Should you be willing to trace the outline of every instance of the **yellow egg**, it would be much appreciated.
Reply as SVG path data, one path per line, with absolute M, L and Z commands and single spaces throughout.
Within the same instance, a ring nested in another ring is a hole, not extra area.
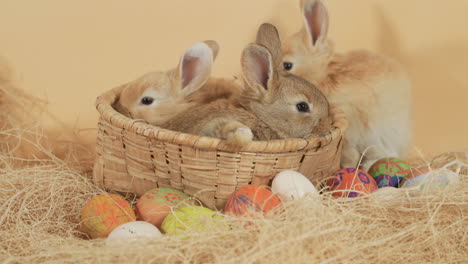
M 136 220 L 135 214 L 130 204 L 122 197 L 118 195 L 106 193 L 95 197 L 88 202 L 83 208 L 81 216 L 81 229 L 92 238 L 102 238 L 106 237 L 116 228 L 122 224 Z
M 162 229 L 166 234 L 173 235 L 178 235 L 183 234 L 187 232 L 202 232 L 207 231 L 219 225 L 224 229 L 228 229 L 228 226 L 218 220 L 223 218 L 223 216 L 212 210 L 201 206 L 188 206 L 177 209 L 165 218 L 162 224 Z

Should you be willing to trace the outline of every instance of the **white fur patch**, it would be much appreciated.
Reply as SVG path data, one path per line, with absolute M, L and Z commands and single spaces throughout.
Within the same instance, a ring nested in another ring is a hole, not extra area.
M 180 61 L 180 68 L 179 70 L 181 74 L 183 82 L 182 83 L 182 89 L 195 83 L 199 85 L 190 88 L 197 88 L 201 87 L 208 78 L 211 71 L 211 66 L 214 60 L 213 53 L 209 46 L 203 42 L 199 42 L 194 45 L 186 50 Z M 189 93 L 193 92 L 193 89 L 189 89 L 188 92 Z M 203 81 L 200 83 L 198 82 Z
M 212 51 L 209 47 L 209 46 L 202 42 L 199 42 L 194 45 L 188 49 L 186 51 L 184 57 L 187 56 L 200 58 L 203 64 L 207 63 L 211 63 L 213 60 L 213 55 Z
M 237 128 L 235 132 L 235 134 L 239 136 L 240 137 L 251 139 L 253 139 L 253 134 L 251 130 L 252 129 L 246 128 Z

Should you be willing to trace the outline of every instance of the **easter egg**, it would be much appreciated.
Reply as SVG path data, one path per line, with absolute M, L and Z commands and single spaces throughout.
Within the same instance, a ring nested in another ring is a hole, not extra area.
M 408 180 L 403 184 L 402 188 L 418 188 L 419 190 L 433 192 L 442 190 L 448 187 L 455 187 L 459 186 L 460 180 L 458 175 L 452 171 L 447 169 L 437 169 Z
M 222 225 L 225 227 L 227 226 L 223 223 L 217 222 L 216 219 L 221 219 L 224 217 L 213 210 L 200 206 L 184 206 L 176 209 L 167 216 L 162 223 L 161 227 L 163 231 L 167 234 L 172 235 L 179 235 L 188 232 L 201 232 L 206 231 L 212 229 L 216 225 Z
M 118 242 L 126 242 L 130 240 L 136 240 L 140 238 L 156 238 L 162 236 L 161 232 L 155 226 L 150 223 L 142 221 L 133 221 L 121 225 L 114 229 L 108 236 L 106 240 L 106 244 L 110 244 Z
M 397 158 L 384 158 L 377 161 L 370 167 L 368 172 L 374 179 L 379 187 L 384 187 L 388 186 L 393 187 L 398 187 L 401 181 L 405 178 L 411 173 L 409 164 L 406 162 Z
M 263 212 L 267 212 L 271 210 L 279 204 L 280 202 L 279 198 L 269 190 L 265 188 L 254 185 L 247 185 L 237 190 L 229 196 L 226 202 L 224 213 L 230 213 L 236 215 L 244 215 L 251 211 Z
M 410 188 L 418 186 L 431 170 L 430 166 L 424 165 L 423 166 L 419 166 L 412 168 L 411 169 L 411 173 L 399 183 L 401 187 Z
M 138 200 L 136 204 L 136 207 L 138 218 L 142 220 L 150 223 L 158 227 L 160 227 L 164 219 L 169 213 L 171 209 L 190 197 L 182 192 L 169 188 L 155 188 L 144 193 Z
M 353 197 L 362 196 L 373 192 L 378 189 L 378 187 L 375 181 L 369 174 L 362 170 L 357 170 L 354 168 L 343 168 L 335 173 L 327 182 L 327 184 L 332 192 L 332 197 Z
M 295 171 L 290 170 L 286 170 L 276 175 L 272 182 L 272 192 L 276 194 L 280 197 L 282 201 L 286 201 L 297 200 L 308 194 L 317 198 L 317 202 L 320 198 L 317 190 L 313 184 L 303 175 Z
M 84 207 L 81 214 L 81 229 L 92 238 L 99 238 L 106 237 L 116 228 L 122 224 L 132 221 L 135 221 L 135 214 L 130 204 L 122 197 L 118 195 L 106 193 L 92 198 Z

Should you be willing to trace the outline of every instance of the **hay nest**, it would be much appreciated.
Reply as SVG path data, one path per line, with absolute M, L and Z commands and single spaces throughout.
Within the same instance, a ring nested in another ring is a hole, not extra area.
M 74 160 L 65 157 L 78 156 L 73 148 L 70 154 L 58 157 L 49 146 L 35 140 L 45 136 L 30 128 L 30 123 L 24 121 L 26 116 L 17 104 L 18 100 L 31 100 L 24 94 L 16 95 L 15 100 L 5 102 L 5 84 L 0 92 L 3 118 L 8 110 L 15 109 L 19 111 L 6 121 L 2 119 L 2 142 L 0 154 L 0 263 L 6 263 L 319 263 L 463 263 L 468 257 L 467 239 L 468 235 L 468 222 L 467 175 L 459 174 L 459 184 L 443 190 L 423 192 L 414 197 L 408 192 L 402 191 L 395 199 L 387 200 L 374 195 L 368 197 L 342 200 L 323 195 L 321 206 L 307 198 L 285 204 L 267 216 L 258 215 L 254 219 L 227 217 L 221 220 L 231 225 L 233 229 L 227 230 L 224 225 L 217 225 L 207 232 L 190 234 L 188 240 L 175 236 L 164 236 L 157 240 L 131 242 L 122 245 L 106 246 L 105 240 L 87 240 L 79 230 L 79 217 L 82 206 L 92 197 L 105 191 L 92 184 Z M 11 146 L 18 146 L 26 138 L 42 157 L 24 157 L 13 151 Z M 440 173 L 449 172 L 441 168 Z
M 372 196 L 344 201 L 323 196 L 323 206 L 318 206 L 308 199 L 288 203 L 266 217 L 258 216 L 253 223 L 245 224 L 251 219 L 228 217 L 222 220 L 233 226 L 231 230 L 215 227 L 210 231 L 190 235 L 190 239 L 184 240 L 176 236 L 164 236 L 158 240 L 131 242 L 125 245 L 107 246 L 103 240 L 86 240 L 78 230 L 80 210 L 87 200 L 104 191 L 97 188 L 85 177 L 61 163 L 0 171 L 0 209 L 2 213 L 0 220 L 0 262 L 7 263 L 131 263 L 346 263 L 394 263 L 398 262 L 413 263 L 462 263 L 467 258 L 468 250 L 466 246 L 468 218 L 467 179 L 464 175 L 460 184 L 449 191 L 429 192 L 417 197 L 405 195 L 393 200 L 383 200 Z

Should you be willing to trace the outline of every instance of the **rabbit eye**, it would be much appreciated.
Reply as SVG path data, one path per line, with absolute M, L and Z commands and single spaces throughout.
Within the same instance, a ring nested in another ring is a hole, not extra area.
M 293 68 L 293 63 L 289 62 L 284 62 L 283 64 L 284 70 L 289 71 Z
M 146 105 L 151 105 L 153 103 L 154 99 L 150 97 L 143 97 L 141 100 L 141 104 Z
M 308 104 L 304 102 L 299 102 L 301 103 L 296 104 L 296 107 L 298 111 L 303 113 L 310 112 L 310 109 Z

